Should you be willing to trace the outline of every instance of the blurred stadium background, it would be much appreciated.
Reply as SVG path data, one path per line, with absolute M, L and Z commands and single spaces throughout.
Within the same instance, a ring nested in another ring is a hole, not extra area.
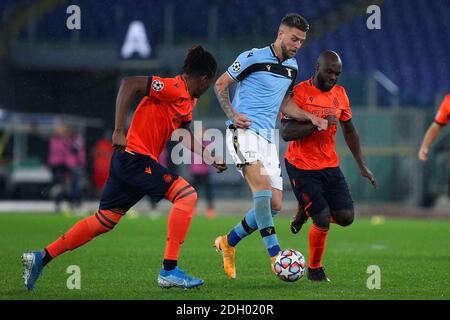
M 297 12 L 306 17 L 311 26 L 306 43 L 297 56 L 300 69 L 297 82 L 308 78 L 314 73 L 315 59 L 322 50 L 333 49 L 341 55 L 344 67 L 340 82 L 348 91 L 367 163 L 378 179 L 379 188 L 374 191 L 366 180 L 360 177 L 357 167 L 340 134 L 338 146 L 342 165 L 360 214 L 386 214 L 450 216 L 447 196 L 450 142 L 448 129 L 443 132 L 432 150 L 429 162 L 421 164 L 416 156 L 422 138 L 444 96 L 450 89 L 450 1 L 446 0 L 277 0 L 213 0 L 209 1 L 197 0 L 95 0 L 0 0 L 0 195 L 3 210 L 19 209 L 24 200 L 48 201 L 51 173 L 47 167 L 48 139 L 58 120 L 62 119 L 74 126 L 83 134 L 89 151 L 105 130 L 113 128 L 115 100 L 121 77 L 129 75 L 151 75 L 172 76 L 179 72 L 186 50 L 198 42 L 214 53 L 218 61 L 221 74 L 240 52 L 255 47 L 263 47 L 273 42 L 281 18 L 288 12 Z M 225 173 L 213 176 L 218 200 L 227 206 L 249 199 L 250 193 L 233 167 Z M 204 126 L 224 129 L 225 117 L 211 89 L 200 101 L 195 117 L 204 121 Z M 122 50 L 130 25 L 144 28 L 150 51 L 146 54 L 133 53 L 130 57 Z M 365 24 L 369 16 L 365 11 L 372 3 L 381 7 L 381 30 L 369 30 Z M 83 176 L 83 199 L 96 201 L 91 185 L 92 159 L 88 155 L 88 163 Z M 81 30 L 69 30 L 65 23 L 70 15 L 66 10 L 70 5 L 78 5 L 81 11 Z M 296 206 L 286 178 L 285 207 L 289 211 Z M 187 167 L 179 166 L 179 173 L 188 175 Z M 33 207 L 39 210 L 46 208 L 33 202 Z M 218 213 L 227 211 L 225 206 L 218 207 Z M 232 206 L 228 211 L 244 212 Z M 287 144 L 281 142 L 281 155 Z

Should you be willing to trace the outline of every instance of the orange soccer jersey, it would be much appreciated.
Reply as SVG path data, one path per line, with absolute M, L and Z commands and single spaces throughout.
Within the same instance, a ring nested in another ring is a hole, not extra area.
M 161 78 L 157 76 L 153 76 L 149 81 L 149 87 L 147 91 L 147 95 L 141 100 L 134 114 L 127 136 L 127 151 L 134 152 L 150 156 L 156 161 L 164 148 L 166 143 L 175 129 L 179 128 L 183 122 L 188 122 L 192 120 L 192 112 L 197 99 L 191 97 L 188 91 L 187 86 L 181 75 L 174 78 Z
M 330 126 L 327 130 L 321 131 L 314 131 L 310 136 L 297 140 L 291 141 L 285 154 L 285 158 L 293 165 L 300 169 L 307 170 L 320 170 L 325 168 L 336 167 L 339 165 L 339 159 L 335 149 L 335 135 L 337 131 L 337 126 Z M 298 107 L 317 116 L 324 118 L 330 115 L 334 116 L 341 121 L 347 121 L 351 120 L 352 116 L 347 95 L 343 87 L 336 85 L 328 92 L 324 92 L 315 87 L 311 79 L 302 82 L 294 87 L 293 98 Z
M 442 126 L 447 125 L 448 122 L 450 117 L 450 94 L 447 94 L 440 106 L 435 118 L 435 122 Z

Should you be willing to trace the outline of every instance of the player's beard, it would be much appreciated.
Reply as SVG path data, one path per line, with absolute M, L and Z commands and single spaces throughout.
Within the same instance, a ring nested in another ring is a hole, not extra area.
M 321 91 L 329 91 L 333 88 L 334 84 L 333 85 L 329 85 L 326 80 L 325 77 L 322 76 L 321 73 L 318 73 L 317 76 L 317 82 Z
M 280 45 L 282 53 L 283 59 L 283 61 L 291 58 L 295 56 L 296 52 L 293 52 L 292 55 L 289 54 L 290 52 L 287 48 L 282 42 Z

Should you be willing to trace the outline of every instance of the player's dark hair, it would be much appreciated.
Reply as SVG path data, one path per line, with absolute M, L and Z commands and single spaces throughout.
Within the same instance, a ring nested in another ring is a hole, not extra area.
M 298 14 L 294 13 L 290 13 L 286 15 L 285 15 L 281 21 L 281 25 L 284 25 L 289 27 L 290 28 L 294 27 L 306 33 L 309 29 L 309 24 L 306 19 L 302 16 Z
M 212 78 L 215 76 L 217 69 L 217 63 L 214 57 L 211 53 L 207 51 L 200 45 L 196 45 L 189 49 L 188 53 L 185 59 L 182 69 L 183 72 L 189 75 L 198 76 L 207 76 L 208 78 Z

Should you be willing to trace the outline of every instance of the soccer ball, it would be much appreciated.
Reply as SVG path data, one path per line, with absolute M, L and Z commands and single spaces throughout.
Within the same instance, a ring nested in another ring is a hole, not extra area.
M 305 258 L 300 252 L 293 249 L 286 249 L 281 251 L 276 257 L 274 265 L 274 270 L 276 274 L 281 280 L 289 282 L 293 282 L 299 280 L 304 275 L 306 266 Z

